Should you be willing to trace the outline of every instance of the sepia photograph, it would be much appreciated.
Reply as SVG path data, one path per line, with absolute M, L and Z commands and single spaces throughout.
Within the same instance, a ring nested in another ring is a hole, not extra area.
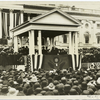
M 27 97 L 27 96 L 35 99 L 37 97 L 44 97 L 51 99 L 54 97 L 58 97 L 55 99 L 60 99 L 59 96 L 69 98 L 68 96 L 74 97 L 85 96 L 89 98 L 93 96 L 99 99 L 100 91 L 100 1 L 0 1 L 0 95 L 8 98 L 15 96 L 19 97 L 20 96 Z M 46 96 L 51 96 L 49 98 Z

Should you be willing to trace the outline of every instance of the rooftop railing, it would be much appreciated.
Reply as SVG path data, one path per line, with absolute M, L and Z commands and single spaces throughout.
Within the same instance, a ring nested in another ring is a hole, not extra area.
M 95 14 L 100 14 L 100 10 L 88 9 L 79 8 L 71 7 L 68 7 L 64 8 L 60 8 L 62 11 L 67 12 L 77 12 L 82 13 Z

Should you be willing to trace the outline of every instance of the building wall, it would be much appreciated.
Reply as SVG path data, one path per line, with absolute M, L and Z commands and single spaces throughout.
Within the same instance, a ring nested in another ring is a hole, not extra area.
M 100 31 L 100 11 L 98 10 L 94 10 L 84 9 L 76 8 L 72 9 L 71 7 L 68 7 L 64 8 L 59 8 L 66 13 L 70 14 L 71 16 L 75 18 L 81 22 L 81 26 L 79 27 L 78 40 L 78 44 L 79 48 L 88 47 L 88 48 L 93 47 L 100 47 L 100 45 L 97 41 L 98 38 L 96 37 L 100 35 L 99 33 Z M 24 22 L 33 18 L 34 17 L 39 16 L 37 15 L 43 14 L 55 8 L 55 7 L 44 6 L 26 5 L 19 5 L 14 7 L 14 5 L 10 6 L 0 6 L 1 10 L 0 9 L 1 13 L 2 17 L 1 15 L 2 24 L 1 22 L 0 26 L 2 29 L 2 31 L 0 31 L 0 38 L 6 38 L 10 36 L 10 29 L 17 26 L 18 25 L 19 25 Z M 68 36 L 69 38 L 68 34 L 66 34 L 67 36 L 66 35 L 67 40 L 65 44 L 64 41 L 64 36 L 60 36 L 56 37 L 55 42 L 56 40 L 56 44 L 60 46 L 60 45 L 67 46 L 68 46 L 69 41 Z M 85 43 L 85 39 L 87 34 L 89 35 L 89 43 Z M 14 17 L 11 17 L 11 13 L 12 11 L 12 16 Z M 2 36 L 5 35 L 5 37 Z

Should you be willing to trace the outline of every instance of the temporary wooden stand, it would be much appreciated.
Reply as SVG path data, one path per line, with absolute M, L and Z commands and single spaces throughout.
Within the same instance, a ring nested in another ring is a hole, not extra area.
M 42 37 L 45 37 L 46 40 L 48 36 L 49 37 L 50 37 L 51 48 L 53 45 L 54 41 L 54 37 L 59 35 L 68 34 L 69 34 L 69 54 L 73 55 L 76 54 L 77 56 L 77 66 L 78 64 L 78 43 L 77 36 L 79 29 L 78 27 L 80 26 L 80 22 L 75 19 L 69 15 L 65 13 L 58 9 L 55 9 L 43 15 L 41 15 L 26 22 L 12 29 L 11 32 L 13 32 L 14 36 L 14 51 L 17 52 L 18 52 L 18 36 L 20 35 L 24 35 L 27 31 L 29 38 L 29 54 L 31 57 L 31 61 L 32 63 L 32 55 L 35 54 L 35 39 L 37 39 L 38 53 L 40 56 L 42 53 Z M 75 71 L 75 63 L 73 59 L 73 68 Z M 38 39 L 34 37 L 37 33 Z M 32 64 L 31 62 L 31 67 L 31 68 L 33 72 L 33 68 Z M 37 31 L 36 33 L 34 32 Z

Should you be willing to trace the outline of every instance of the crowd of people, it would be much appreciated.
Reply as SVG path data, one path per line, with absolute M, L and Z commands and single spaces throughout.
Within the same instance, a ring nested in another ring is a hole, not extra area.
M 27 45 L 26 47 L 24 46 L 20 48 L 19 47 L 18 52 L 23 55 L 28 55 L 29 53 L 29 49 Z
M 58 55 L 59 53 L 59 55 L 63 54 L 67 54 L 68 52 L 68 50 L 66 49 L 59 49 L 55 47 L 52 47 L 51 49 L 47 47 L 42 47 L 42 54 L 48 55 L 52 54 L 50 55 Z M 24 46 L 20 48 L 19 47 L 18 52 L 23 55 L 28 55 L 29 53 L 29 49 L 26 45 L 26 47 Z M 35 49 L 35 54 L 39 52 L 37 51 L 39 50 Z
M 0 70 L 0 96 L 34 96 L 51 95 L 100 95 L 100 69 L 89 69 L 85 70 L 81 69 L 82 70 L 73 71 L 72 68 L 70 68 L 68 69 L 59 70 L 54 69 L 50 71 L 46 71 L 42 69 L 36 70 L 35 69 L 32 73 L 30 70 L 26 69 L 24 70 L 26 71 L 20 70 L 19 71 L 16 69 L 10 69 L 7 71 L 4 70 Z
M 42 53 L 48 55 L 56 55 L 67 54 L 68 52 L 68 50 L 66 49 L 59 49 L 55 47 L 53 47 L 50 49 L 46 47 L 43 47 L 42 49 Z

